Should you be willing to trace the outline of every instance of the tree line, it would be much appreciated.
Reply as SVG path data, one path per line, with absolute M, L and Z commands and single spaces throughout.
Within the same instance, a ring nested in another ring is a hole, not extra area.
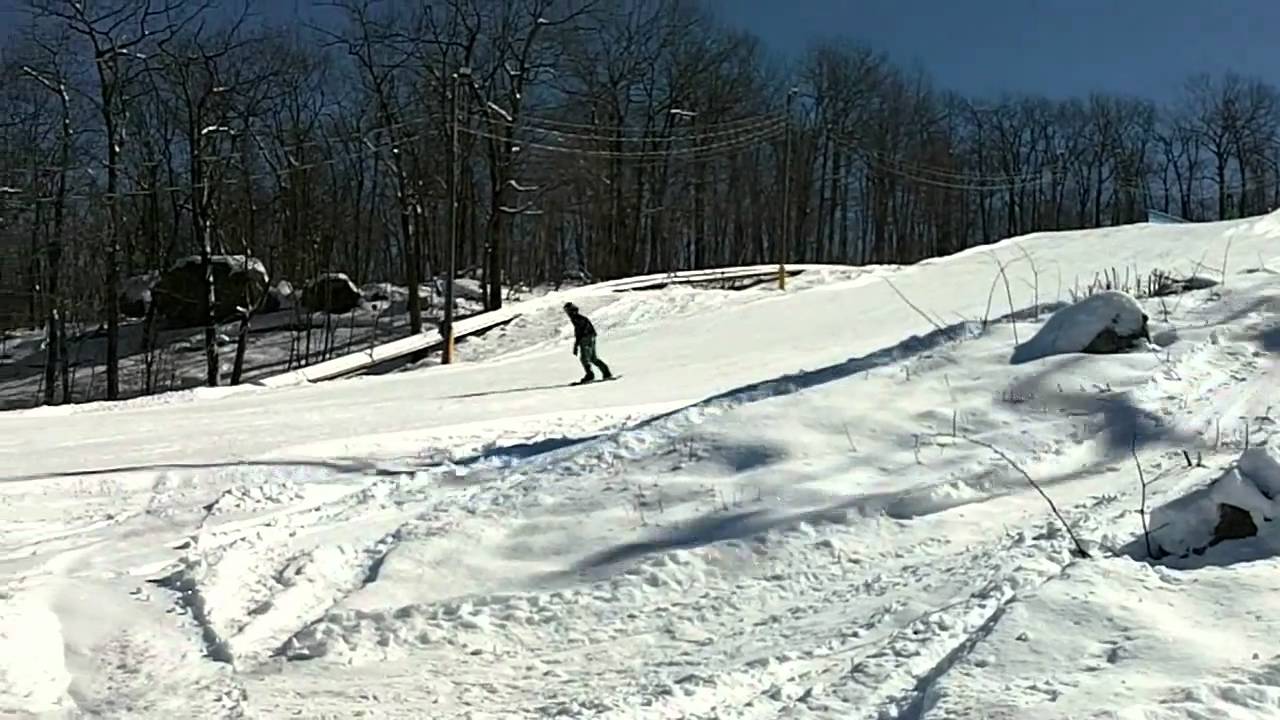
M 274 277 L 301 282 L 327 272 L 344 272 L 357 282 L 388 281 L 408 286 L 411 333 L 438 317 L 438 296 L 418 289 L 439 282 L 449 263 L 484 280 L 488 308 L 500 307 L 505 287 L 733 264 L 774 262 L 907 263 L 1024 233 L 1141 221 L 1151 208 L 1197 222 L 1270 211 L 1280 198 L 1277 89 L 1262 81 L 1233 75 L 1192 77 L 1171 102 L 1100 94 L 1066 101 L 1026 95 L 976 99 L 949 92 L 871 48 L 839 40 L 820 41 L 796 58 L 779 63 L 756 36 L 730 27 L 696 0 L 334 0 L 323 3 L 315 23 L 264 24 L 244 6 L 192 0 L 26 0 L 29 19 L 0 54 L 0 291 L 27 325 L 47 329 L 46 392 L 50 402 L 67 323 L 101 327 L 107 338 L 106 397 L 119 397 L 121 290 L 126 279 L 196 254 L 212 278 L 212 257 L 231 254 L 259 258 Z M 222 382 L 213 352 L 208 382 Z

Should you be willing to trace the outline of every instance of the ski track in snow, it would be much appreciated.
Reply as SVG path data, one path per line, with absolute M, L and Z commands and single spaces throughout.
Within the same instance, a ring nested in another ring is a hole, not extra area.
M 21 478 L 0 484 L 0 640 L 40 649 L 34 657 L 0 652 L 0 710 L 100 717 L 233 717 L 536 717 L 930 718 L 1099 716 L 1110 707 L 1121 717 L 1264 717 L 1280 708 L 1280 674 L 1265 645 L 1278 629 L 1260 596 L 1278 589 L 1270 563 L 1189 574 L 1133 561 L 1119 553 L 1139 530 L 1130 443 L 1135 441 L 1155 496 L 1208 470 L 1183 468 L 1181 449 L 1196 448 L 1212 466 L 1250 443 L 1266 441 L 1280 369 L 1266 339 L 1276 326 L 1277 285 L 1263 273 L 1183 297 L 1169 315 L 1179 339 L 1167 348 L 1105 358 L 1069 355 L 1011 367 L 1010 353 L 1044 318 L 956 323 L 841 361 L 691 399 L 638 397 L 643 404 L 534 411 L 530 405 L 503 406 L 506 417 L 386 431 L 364 426 L 344 439 L 290 442 L 219 468 L 197 466 Z M 1153 665 L 1160 641 L 1191 616 L 1227 635 L 1240 624 L 1210 597 L 1230 595 L 1239 583 L 1255 591 L 1239 610 L 1257 621 L 1232 647 L 1215 649 L 1209 676 L 1184 652 L 1171 669 Z M 1094 557 L 1086 561 L 1020 474 L 967 436 L 996 444 L 1047 489 Z M 538 354 L 537 323 L 491 338 L 495 368 Z M 622 301 L 585 310 L 638 336 L 669 321 Z M 786 300 L 722 296 L 711 304 L 681 290 L 688 315 Z M 1165 306 L 1144 303 L 1158 329 Z
M 879 639 L 877 649 L 867 650 L 870 641 L 852 643 L 860 652 L 827 647 L 817 650 L 791 650 L 778 657 L 752 660 L 747 667 L 770 668 L 773 672 L 707 674 L 699 671 L 703 658 L 687 662 L 688 672 L 669 687 L 654 688 L 623 686 L 613 692 L 622 697 L 640 694 L 657 715 L 724 710 L 725 685 L 733 686 L 745 713 L 758 704 L 762 718 L 777 710 L 777 704 L 807 703 L 815 711 L 851 713 L 874 707 L 865 717 L 921 717 L 935 682 L 987 634 L 1019 591 L 1026 592 L 1056 576 L 1070 561 L 1065 539 L 1050 526 L 1041 531 L 1027 564 L 998 574 L 960 600 L 919 617 Z M 632 624 L 624 637 L 589 637 L 578 640 L 588 647 L 577 651 L 570 627 L 595 627 L 607 624 L 598 613 L 605 607 L 609 616 L 637 617 L 646 606 L 678 607 L 682 590 L 699 588 L 705 599 L 682 613 L 705 613 L 734 595 L 742 605 L 742 583 L 713 592 L 715 573 L 697 551 L 675 550 L 668 556 L 638 564 L 587 597 L 552 593 L 549 603 L 542 595 L 471 599 L 467 602 L 428 606 L 406 605 L 389 611 L 338 611 L 296 636 L 285 654 L 309 658 L 336 655 L 351 660 L 371 650 L 379 660 L 394 659 L 398 652 L 379 648 L 454 644 L 494 661 L 480 646 L 509 631 L 508 643 L 525 649 L 538 648 L 537 656 L 587 652 L 629 642 L 653 643 L 666 635 L 696 645 L 714 641 L 732 628 L 717 632 L 709 618 L 701 618 L 681 636 L 681 628 L 636 629 Z M 751 399 L 777 397 L 770 391 L 793 391 L 796 383 L 783 382 L 687 412 L 662 434 L 668 442 L 688 427 Z M 613 713 L 622 718 L 629 710 L 598 698 L 591 702 L 557 699 L 541 706 L 542 714 Z M 853 685 L 844 687 L 825 700 L 803 679 L 832 670 L 858 678 Z M 883 571 L 858 582 L 858 590 L 841 597 L 824 597 L 820 605 L 856 607 L 850 595 L 886 593 Z M 839 546 L 839 530 L 811 543 L 822 556 Z M 1203 349 L 1166 368 L 1165 379 L 1202 359 Z M 983 563 L 1010 553 L 1008 547 L 977 552 Z M 829 593 L 836 580 L 819 575 L 811 585 Z M 822 564 L 811 557 L 790 558 L 790 564 L 809 568 Z M 774 574 L 765 574 L 760 591 L 777 591 Z M 1224 379 L 1215 373 L 1201 373 L 1212 390 Z M 789 610 L 792 619 L 817 611 L 800 605 Z M 623 589 L 646 594 L 641 601 L 629 603 Z M 877 628 L 875 623 L 857 629 L 857 637 L 867 637 Z M 596 672 L 589 683 L 598 691 L 607 678 Z M 919 574 L 900 567 L 907 588 Z M 635 449 L 629 431 L 614 442 Z M 595 611 L 580 619 L 574 609 L 584 604 Z M 974 570 L 961 566 L 953 574 L 972 579 Z M 656 597 L 656 588 L 671 588 L 675 594 Z M 1155 395 L 1165 390 L 1158 381 L 1147 392 Z M 470 508 L 478 499 L 450 500 Z M 798 638 L 786 637 L 786 647 L 796 648 Z M 799 533 L 816 532 L 801 520 Z M 484 692 L 491 698 L 496 688 L 484 684 Z M 531 479 L 522 473 L 516 482 L 527 485 Z M 493 485 L 484 485 L 482 493 L 495 493 Z M 526 688 L 516 688 L 514 704 Z M 752 548 L 755 562 L 764 551 Z M 562 478 L 565 473 L 558 468 L 551 475 Z

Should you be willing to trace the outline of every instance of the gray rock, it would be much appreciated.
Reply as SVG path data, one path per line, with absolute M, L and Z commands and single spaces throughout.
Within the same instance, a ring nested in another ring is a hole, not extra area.
M 294 289 L 288 281 L 282 280 L 269 289 L 266 297 L 263 303 L 262 312 L 271 313 L 289 309 L 293 307 L 294 299 Z
M 160 273 L 154 271 L 142 275 L 138 275 L 127 278 L 121 283 L 120 302 L 120 311 L 123 316 L 129 318 L 145 318 L 153 299 L 153 290 L 160 278 Z
M 162 275 L 151 291 L 157 314 L 171 327 L 199 327 L 205 325 L 209 314 L 203 262 L 199 256 L 189 256 L 179 260 Z M 218 323 L 228 322 L 241 316 L 241 308 L 255 309 L 263 300 L 267 291 L 268 277 L 265 267 L 259 260 L 239 255 L 234 256 L 222 255 L 211 257 L 215 294 L 214 321 Z
M 1094 354 L 1114 354 L 1126 352 L 1138 346 L 1138 340 L 1150 341 L 1148 326 L 1148 316 L 1144 313 L 1141 327 L 1137 332 L 1125 333 L 1119 332 L 1113 324 L 1101 330 L 1085 348 L 1082 352 Z
M 360 291 L 344 273 L 326 273 L 312 280 L 302 292 L 301 305 L 306 309 L 313 312 L 324 312 L 330 314 L 345 314 L 359 307 L 364 298 Z
M 1250 512 L 1235 505 L 1227 503 L 1222 503 L 1218 505 L 1219 515 L 1218 523 L 1214 529 L 1213 536 L 1210 547 L 1228 540 L 1244 539 L 1255 536 L 1258 532 L 1258 528 Z

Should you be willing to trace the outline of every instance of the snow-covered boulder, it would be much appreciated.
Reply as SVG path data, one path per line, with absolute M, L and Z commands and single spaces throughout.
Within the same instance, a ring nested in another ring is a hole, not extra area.
M 197 254 L 180 259 L 162 275 L 152 292 L 158 314 L 174 327 L 196 327 L 204 325 L 208 316 L 208 306 L 203 261 Z M 214 320 L 220 324 L 240 317 L 240 308 L 256 308 L 266 295 L 269 279 L 265 266 L 260 260 L 240 255 L 220 255 L 211 257 L 215 295 Z
M 1078 353 L 1095 353 L 1102 354 L 1123 352 L 1137 346 L 1140 340 L 1149 341 L 1148 317 L 1133 297 L 1120 291 L 1105 291 L 1087 297 L 1054 313 L 1035 336 L 1016 348 L 1011 359 L 1012 363 L 1023 363 L 1054 355 Z
M 359 307 L 363 299 L 361 292 L 345 273 L 325 273 L 312 280 L 302 292 L 301 301 L 302 306 L 311 312 L 323 312 L 331 314 L 345 314 Z
M 400 302 L 406 302 L 408 295 L 407 290 L 387 282 L 367 283 L 359 290 L 368 301 L 385 303 Z
M 268 313 L 291 309 L 294 305 L 294 290 L 291 284 L 285 280 L 281 280 L 269 289 L 261 310 Z
M 152 302 L 152 292 L 160 277 L 160 272 L 153 271 L 145 274 L 132 276 L 122 281 L 120 289 L 120 309 L 123 316 L 131 318 L 141 318 L 145 317 Z
M 483 302 L 487 295 L 487 289 L 479 280 L 466 277 L 460 277 L 455 279 L 454 284 L 454 291 L 456 300 L 466 300 L 476 302 Z
M 1152 548 L 1159 555 L 1183 556 L 1193 553 L 1198 554 L 1222 542 L 1255 536 L 1263 524 L 1280 515 L 1280 461 L 1274 448 L 1257 447 L 1244 451 L 1236 465 L 1208 484 L 1180 497 L 1153 511 L 1150 520 Z

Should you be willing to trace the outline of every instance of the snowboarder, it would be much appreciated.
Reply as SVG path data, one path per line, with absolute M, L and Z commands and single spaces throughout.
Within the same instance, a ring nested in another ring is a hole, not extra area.
M 581 314 L 577 306 L 571 302 L 566 302 L 563 308 L 574 326 L 575 340 L 573 351 L 579 358 L 585 372 L 584 377 L 575 384 L 589 383 L 595 380 L 592 365 L 600 369 L 604 380 L 610 380 L 613 376 L 609 368 L 596 354 L 596 340 L 597 334 L 593 325 L 587 317 Z

